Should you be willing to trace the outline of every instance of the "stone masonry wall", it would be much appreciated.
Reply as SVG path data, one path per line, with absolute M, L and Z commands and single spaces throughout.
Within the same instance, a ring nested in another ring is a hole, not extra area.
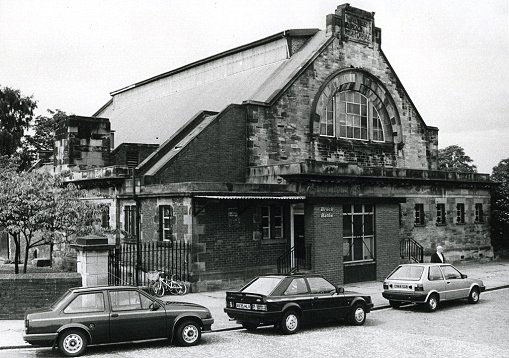
M 425 251 L 425 261 L 429 261 L 429 257 L 435 250 L 437 245 L 443 245 L 446 257 L 450 262 L 467 259 L 479 259 L 493 257 L 490 236 L 489 218 L 490 208 L 490 198 L 487 190 L 432 188 L 423 188 L 419 196 L 409 196 L 404 204 L 401 204 L 401 225 L 400 234 L 402 238 L 411 237 L 422 245 Z M 439 202 L 445 204 L 446 212 L 446 225 L 436 224 L 436 206 Z M 415 204 L 423 204 L 425 216 L 424 225 L 415 225 Z M 465 203 L 465 224 L 456 223 L 456 203 Z M 482 223 L 475 223 L 475 203 L 482 204 L 484 219 Z
M 28 274 L 4 274 L 0 275 L 0 319 L 23 319 L 24 315 L 27 310 L 45 307 L 49 306 L 57 299 L 68 289 L 74 287 L 80 287 L 82 282 L 81 275 L 74 273 L 32 273 Z
M 377 204 L 375 214 L 376 253 L 376 259 L 377 263 L 376 276 L 376 280 L 383 280 L 400 262 L 399 249 L 400 251 L 400 239 L 398 230 L 398 226 L 399 209 L 398 204 Z
M 376 158 L 372 160 L 365 159 L 360 155 L 359 165 L 386 165 L 392 161 L 398 166 L 417 169 L 429 169 L 427 150 L 427 130 L 386 60 L 382 54 L 378 44 L 366 45 L 349 41 L 341 42 L 338 38 L 333 41 L 271 107 L 265 108 L 252 106 L 248 112 L 248 157 L 250 166 L 267 165 L 283 162 L 295 162 L 310 158 L 318 160 L 332 160 L 350 162 L 357 152 L 355 148 L 331 148 L 334 152 L 327 153 L 326 148 L 315 149 L 310 147 L 310 123 L 312 102 L 319 93 L 320 87 L 331 74 L 338 70 L 352 67 L 363 69 L 375 76 L 384 84 L 394 101 L 401 120 L 403 146 L 395 153 L 389 148 L 372 144 L 373 149 L 368 151 L 367 155 Z M 381 152 L 386 153 L 383 160 L 378 159 Z

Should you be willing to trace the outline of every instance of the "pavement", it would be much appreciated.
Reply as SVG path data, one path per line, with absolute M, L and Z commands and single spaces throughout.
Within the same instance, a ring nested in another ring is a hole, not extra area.
M 212 292 L 191 293 L 184 296 L 166 296 L 162 299 L 169 301 L 190 302 L 200 304 L 209 308 L 215 321 L 212 327 L 214 331 L 235 329 L 241 327 L 234 321 L 230 321 L 228 317 L 224 312 L 226 291 L 214 291 Z M 472 278 L 482 279 L 488 291 L 489 290 L 504 286 L 509 286 L 509 260 L 500 260 L 483 263 L 458 263 L 454 266 L 465 274 Z M 24 342 L 22 336 L 24 325 L 23 320 L 0 320 L 0 350 L 7 349 L 22 348 L 31 347 Z M 383 289 L 381 281 L 370 281 L 344 285 L 345 290 L 357 291 L 357 292 L 370 295 L 376 309 L 384 308 L 388 306 L 388 301 L 381 296 Z

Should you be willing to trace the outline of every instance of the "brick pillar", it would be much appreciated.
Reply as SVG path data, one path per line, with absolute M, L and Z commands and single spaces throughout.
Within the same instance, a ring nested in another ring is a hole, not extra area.
M 385 279 L 385 278 L 400 262 L 400 245 L 399 222 L 399 207 L 397 203 L 389 203 L 385 204 L 376 204 L 376 215 L 375 219 L 376 223 L 376 239 L 377 261 L 376 279 L 380 281 Z
M 311 269 L 315 273 L 321 274 L 333 283 L 337 285 L 343 283 L 343 256 L 342 233 L 342 207 L 340 204 L 324 203 L 306 203 L 305 208 L 305 230 L 306 244 L 311 243 L 312 247 L 312 252 L 311 257 L 312 265 Z
M 81 274 L 82 278 L 82 286 L 87 287 L 104 285 L 108 285 L 108 255 L 111 245 L 108 245 L 108 240 L 106 237 L 102 237 L 90 235 L 89 236 L 76 239 L 76 243 L 71 246 L 77 250 L 77 272 Z

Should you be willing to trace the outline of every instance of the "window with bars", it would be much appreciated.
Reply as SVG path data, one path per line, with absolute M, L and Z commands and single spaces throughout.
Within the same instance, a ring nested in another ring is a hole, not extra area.
M 445 204 L 441 203 L 440 203 L 436 205 L 436 224 L 439 225 L 446 225 L 446 219 Z
M 419 226 L 420 225 L 424 225 L 425 223 L 424 204 L 423 204 L 417 203 L 419 204 L 415 204 L 415 217 L 414 224 Z
M 173 211 L 171 205 L 160 205 L 159 208 L 159 222 L 160 228 L 159 233 L 160 233 L 159 237 L 160 241 L 164 241 L 173 242 L 173 230 L 172 223 Z
M 352 91 L 337 92 L 339 93 L 332 97 L 324 108 L 320 120 L 320 135 L 330 137 L 337 136 L 341 138 L 364 140 L 371 140 L 381 142 L 385 140 L 381 118 L 377 110 L 367 98 L 358 92 Z
M 374 260 L 374 246 L 375 242 L 374 229 L 374 209 L 373 205 L 359 204 L 353 204 L 351 205 L 343 205 L 343 258 L 344 262 L 348 262 L 368 260 Z
M 457 203 L 456 208 L 456 223 L 459 224 L 464 224 L 465 222 L 465 204 L 463 203 Z
M 483 223 L 484 221 L 483 204 L 481 203 L 476 203 L 475 206 L 475 222 L 478 223 Z
M 132 238 L 136 237 L 136 205 L 126 205 L 128 206 L 124 206 L 124 229 Z
M 262 239 L 282 239 L 284 236 L 284 211 L 282 206 L 276 205 L 270 206 L 262 206 L 260 211 L 261 215 L 261 221 Z

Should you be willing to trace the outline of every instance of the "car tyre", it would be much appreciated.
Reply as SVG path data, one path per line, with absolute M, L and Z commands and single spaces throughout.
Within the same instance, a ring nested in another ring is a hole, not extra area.
M 389 303 L 390 306 L 395 309 L 399 309 L 401 307 L 402 303 L 400 302 L 390 300 Z
M 242 326 L 248 331 L 252 332 L 256 330 L 258 328 L 258 324 L 257 323 L 247 322 L 242 322 Z
M 176 333 L 176 338 L 179 345 L 184 346 L 193 346 L 198 344 L 201 338 L 201 330 L 200 325 L 196 322 L 192 320 L 186 320 L 179 324 Z
M 480 292 L 478 288 L 476 287 L 474 287 L 470 292 L 468 298 L 468 302 L 472 304 L 476 304 L 479 302 L 480 296 Z
M 349 319 L 350 323 L 353 325 L 360 326 L 364 324 L 366 319 L 366 313 L 365 306 L 361 303 L 356 303 L 352 308 L 350 312 Z
M 436 294 L 431 294 L 426 302 L 426 307 L 429 312 L 434 312 L 438 309 L 439 299 L 438 295 Z
M 283 315 L 279 324 L 281 332 L 286 335 L 293 334 L 297 333 L 300 327 L 300 316 L 296 311 L 292 310 L 287 310 Z
M 58 344 L 59 349 L 62 353 L 64 355 L 68 357 L 75 357 L 79 356 L 84 353 L 86 349 L 88 344 L 88 340 L 85 333 L 82 330 L 70 329 L 66 330 L 59 335 Z

